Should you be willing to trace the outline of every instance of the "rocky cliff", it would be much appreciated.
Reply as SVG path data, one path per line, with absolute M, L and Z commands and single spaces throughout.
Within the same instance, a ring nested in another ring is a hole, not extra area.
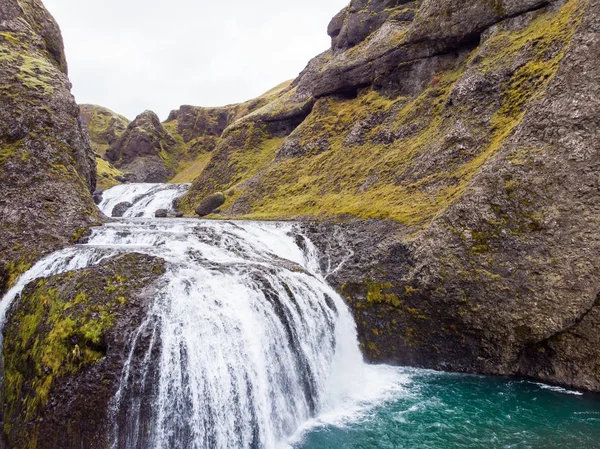
M 548 1 L 354 1 L 329 26 L 333 47 L 313 60 L 282 96 L 225 128 L 209 162 L 182 203 L 188 211 L 213 192 L 226 192 L 227 202 L 221 209 L 229 216 L 262 219 L 334 219 L 345 224 L 315 226 L 312 237 L 331 248 L 330 235 L 340 235 L 339 260 L 346 261 L 332 279 L 354 309 L 364 350 L 370 360 L 462 371 L 529 376 L 551 382 L 600 391 L 600 368 L 596 332 L 597 298 L 600 291 L 598 221 L 598 77 L 599 1 L 590 0 Z
M 171 182 L 182 183 L 191 182 L 203 171 L 211 157 L 212 151 L 220 144 L 224 130 L 237 121 L 258 109 L 267 105 L 286 92 L 292 81 L 288 81 L 281 84 L 263 95 L 243 103 L 211 108 L 184 105 L 172 111 L 166 121 L 162 123 L 153 111 L 145 111 L 125 128 L 122 117 L 105 108 L 87 105 L 82 108 L 85 123 L 89 123 L 90 134 L 93 148 L 100 157 L 97 161 L 100 180 L 104 189 L 120 182 Z
M 85 229 L 98 221 L 98 212 L 89 193 L 96 187 L 96 173 L 94 159 L 87 134 L 83 130 L 79 110 L 70 92 L 70 86 L 60 29 L 39 0 L 0 0 L 0 292 L 4 291 L 16 278 L 36 260 L 46 254 L 76 241 Z
M 328 279 L 345 296 L 354 313 L 363 350 L 369 360 L 457 371 L 523 376 L 600 392 L 600 325 L 599 159 L 598 152 L 600 0 L 386 1 L 353 1 L 329 25 L 332 47 L 312 61 L 298 78 L 250 102 L 219 108 L 180 107 L 164 124 L 151 112 L 142 113 L 108 148 L 105 156 L 138 180 L 196 180 L 181 205 L 189 212 L 217 191 L 225 193 L 224 215 L 235 218 L 304 219 L 303 230 L 323 251 L 323 267 L 334 267 Z M 107 398 L 114 396 L 115 374 L 121 372 L 125 344 L 147 306 L 147 294 L 161 271 L 161 262 L 134 256 L 30 285 L 12 312 L 6 335 L 5 431 L 12 447 L 22 447 L 41 434 L 36 447 L 97 447 L 107 442 L 94 440 L 107 428 Z M 53 135 L 64 152 L 39 153 L 64 177 L 42 176 L 40 187 L 24 198 L 38 201 L 60 181 L 70 195 L 52 197 L 63 209 L 70 200 L 86 206 L 94 175 L 81 169 L 90 158 L 74 107 L 72 115 L 48 114 L 53 126 L 30 136 L 31 147 L 2 145 L 2 173 L 40 173 L 26 170 L 37 140 Z M 47 65 L 23 70 L 20 55 L 2 52 L 11 87 L 21 89 L 13 107 L 38 127 L 43 107 L 18 106 L 28 93 L 51 99 L 57 91 L 70 106 L 62 52 L 56 57 L 50 37 L 25 47 Z M 7 238 L 30 239 L 44 233 L 54 215 L 32 206 Z M 73 206 L 64 223 L 86 223 L 88 209 Z M 2 0 L 3 12 L 17 14 L 14 27 L 22 26 L 26 11 Z M 16 53 L 22 49 L 19 34 L 32 31 L 1 33 Z M 73 418 L 73 434 L 58 435 L 54 423 Z M 68 240 L 68 227 L 43 248 L 49 250 Z M 18 205 L 16 193 L 0 200 Z M 13 254 L 26 254 L 22 247 L 14 246 Z M 47 80 L 43 70 L 54 70 Z
M 95 156 L 97 171 L 97 186 L 101 189 L 107 189 L 123 182 L 126 180 L 124 174 L 113 166 L 104 158 L 107 150 L 116 143 L 120 136 L 126 131 L 130 121 L 124 117 L 106 108 L 95 105 L 85 105 L 80 105 L 81 116 L 84 127 L 90 138 L 90 144 Z

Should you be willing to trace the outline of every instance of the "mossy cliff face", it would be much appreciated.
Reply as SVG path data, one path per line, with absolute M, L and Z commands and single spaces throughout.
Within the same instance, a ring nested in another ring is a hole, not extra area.
M 102 189 L 107 189 L 121 183 L 125 179 L 123 173 L 114 167 L 104 158 L 107 150 L 111 147 L 126 130 L 130 122 L 128 119 L 106 108 L 95 105 L 80 105 L 82 122 L 89 135 L 91 147 L 95 154 L 97 173 L 97 186 Z
M 0 5 L 0 142 L 0 294 L 12 283 L 20 273 L 41 256 L 71 243 L 80 230 L 98 221 L 98 214 L 90 194 L 96 183 L 95 163 L 86 133 L 82 130 L 79 109 L 70 93 L 70 87 L 60 31 L 54 20 L 38 0 L 1 0 Z
M 145 318 L 152 303 L 155 283 L 164 271 L 164 261 L 144 255 L 130 254 L 112 258 L 92 268 L 67 273 L 31 283 L 9 313 L 9 320 L 4 332 L 4 363 L 3 399 L 4 435 L 8 447 L 35 449 L 103 448 L 108 447 L 115 423 L 111 422 L 110 403 L 115 394 L 134 333 Z
M 85 104 L 80 106 L 82 120 L 85 127 L 89 134 L 91 147 L 96 154 L 100 156 L 104 156 L 108 148 L 115 143 L 118 139 L 126 130 L 130 122 L 127 118 L 108 109 L 97 105 L 89 105 Z
M 345 222 L 338 225 L 316 225 L 312 237 L 326 249 L 332 234 L 344 236 L 353 254 L 331 279 L 346 296 L 356 315 L 361 341 L 368 359 L 451 370 L 500 374 L 520 374 L 576 387 L 600 390 L 599 352 L 593 332 L 596 298 L 600 288 L 600 242 L 598 238 L 598 147 L 597 130 L 599 75 L 597 66 L 599 1 L 571 0 L 552 2 L 399 2 L 382 7 L 378 2 L 354 2 L 331 23 L 332 49 L 312 61 L 298 79 L 278 99 L 227 127 L 210 160 L 182 203 L 189 210 L 214 191 L 224 191 L 228 197 L 222 212 L 228 216 L 262 219 L 314 218 Z M 357 20 L 366 12 L 373 12 L 369 20 Z

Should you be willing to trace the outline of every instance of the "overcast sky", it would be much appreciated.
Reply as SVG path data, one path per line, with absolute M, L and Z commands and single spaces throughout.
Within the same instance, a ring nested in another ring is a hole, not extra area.
M 270 0 L 239 0 L 217 1 L 195 0 L 44 0 L 45 5 L 57 20 L 62 29 L 73 92 L 78 102 L 103 105 L 132 119 L 145 109 L 152 109 L 163 119 L 181 104 L 216 106 L 245 101 L 259 95 L 285 80 L 295 78 L 311 58 L 328 48 L 331 43 L 326 31 L 330 19 L 347 4 L 349 0 L 310 0 L 292 1 Z

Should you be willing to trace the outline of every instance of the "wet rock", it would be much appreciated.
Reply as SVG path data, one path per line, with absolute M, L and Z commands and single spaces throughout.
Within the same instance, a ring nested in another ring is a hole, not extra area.
M 201 217 L 208 215 L 212 213 L 221 206 L 225 203 L 226 199 L 224 193 L 218 192 L 209 196 L 202 201 L 200 205 L 196 208 L 195 213 Z
M 98 187 L 97 187 L 94 192 L 93 195 L 93 199 L 96 205 L 100 204 L 102 201 L 104 190 Z
M 155 217 L 158 218 L 167 218 L 168 216 L 168 211 L 165 209 L 160 209 L 155 212 Z
M 124 216 L 125 212 L 133 206 L 133 204 L 129 202 L 121 202 L 116 205 L 113 209 L 111 213 L 111 216 L 115 218 L 119 218 Z
M 25 289 L 20 299 L 9 312 L 9 318 L 4 331 L 4 344 L 5 376 L 3 384 L 3 406 L 4 426 L 7 448 L 70 449 L 109 447 L 114 428 L 110 405 L 119 387 L 122 372 L 133 342 L 142 355 L 148 347 L 150 336 L 141 335 L 135 338 L 137 329 L 147 317 L 153 301 L 157 281 L 164 271 L 164 262 L 160 259 L 138 254 L 129 254 L 109 259 L 91 268 L 67 273 L 31 283 Z M 156 370 L 150 369 L 146 383 L 137 385 L 137 399 L 143 398 L 158 381 Z M 135 356 L 131 366 L 134 372 L 143 370 L 142 361 Z M 149 419 L 150 413 L 142 411 L 142 419 Z M 20 323 L 30 323 L 26 333 Z M 126 420 L 118 415 L 116 425 Z
M 184 217 L 184 212 L 180 211 L 178 211 L 175 213 L 175 217 L 177 218 L 181 218 Z

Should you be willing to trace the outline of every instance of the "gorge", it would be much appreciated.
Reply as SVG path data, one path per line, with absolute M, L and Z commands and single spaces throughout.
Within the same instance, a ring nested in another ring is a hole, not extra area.
M 560 447 L 594 448 L 598 439 L 600 376 L 600 145 L 600 1 L 596 0 L 369 0 L 354 0 L 330 22 L 331 47 L 311 61 L 300 75 L 247 102 L 221 107 L 180 106 L 163 123 L 153 111 L 144 111 L 132 121 L 101 106 L 74 103 L 59 26 L 39 0 L 0 0 L 0 310 L 3 319 L 2 448 L 291 448 Z M 220 200 L 200 215 L 199 206 L 215 195 Z

